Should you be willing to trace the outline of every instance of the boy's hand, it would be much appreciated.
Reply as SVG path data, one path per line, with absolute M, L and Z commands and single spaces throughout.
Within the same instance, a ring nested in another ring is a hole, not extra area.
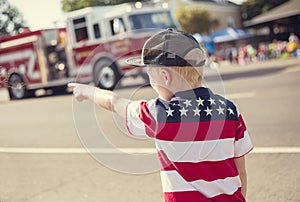
M 69 83 L 68 86 L 73 92 L 75 99 L 80 102 L 85 100 L 92 99 L 95 91 L 94 87 L 87 85 L 76 83 Z
M 93 102 L 97 105 L 104 108 L 105 109 L 118 113 L 120 116 L 125 117 L 126 113 L 126 109 L 128 104 L 130 101 L 129 99 L 123 98 L 115 94 L 111 91 L 102 89 L 87 85 L 76 83 L 69 83 L 68 86 L 73 92 L 75 99 L 80 102 L 85 100 L 89 100 Z

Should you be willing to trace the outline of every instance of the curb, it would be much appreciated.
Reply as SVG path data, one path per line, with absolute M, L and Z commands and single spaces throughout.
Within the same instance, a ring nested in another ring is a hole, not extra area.
M 300 57 L 297 58 L 278 59 L 274 59 L 263 62 L 255 62 L 247 64 L 243 66 L 235 64 L 233 65 L 226 63 L 219 64 L 219 68 L 209 68 L 205 69 L 205 77 L 208 78 L 217 76 L 228 77 L 233 77 L 233 75 L 237 75 L 240 74 L 245 75 L 249 74 L 258 75 L 268 72 L 277 72 L 291 67 L 295 67 L 300 66 Z

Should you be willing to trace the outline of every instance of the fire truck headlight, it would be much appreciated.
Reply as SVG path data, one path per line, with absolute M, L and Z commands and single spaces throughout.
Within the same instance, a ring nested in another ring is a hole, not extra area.
M 137 1 L 135 4 L 135 7 L 138 9 L 142 8 L 142 6 L 143 6 L 141 2 Z
M 56 68 L 60 71 L 63 71 L 65 68 L 65 64 L 61 63 L 59 63 Z
M 162 3 L 162 8 L 167 9 L 169 6 L 167 2 L 163 2 L 165 3 Z
M 49 63 L 53 65 L 53 64 L 57 63 L 58 59 L 57 58 L 57 54 L 55 52 L 51 52 L 48 56 L 48 59 Z

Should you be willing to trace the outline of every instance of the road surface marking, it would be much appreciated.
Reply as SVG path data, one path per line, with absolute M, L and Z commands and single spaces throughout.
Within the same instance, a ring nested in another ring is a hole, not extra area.
M 72 154 L 81 154 L 94 153 L 107 154 L 128 153 L 142 153 L 140 154 L 156 153 L 156 150 L 152 148 L 100 148 L 88 149 L 88 150 L 84 148 L 40 148 L 24 147 L 20 148 L 14 147 L 0 147 L 0 153 L 9 153 L 14 154 L 12 153 L 21 154 Z
M 118 154 L 122 153 L 133 154 L 153 154 L 157 151 L 153 148 L 105 148 L 91 149 L 87 150 L 84 148 L 44 148 L 24 147 L 0 147 L 0 153 L 13 154 L 85 154 L 89 153 L 112 154 Z M 300 153 L 300 147 L 256 147 L 249 153 L 252 154 L 283 154 L 296 153 Z
M 255 93 L 253 92 L 249 92 L 245 93 L 238 93 L 225 95 L 226 98 L 230 99 L 234 99 L 245 98 L 254 97 Z

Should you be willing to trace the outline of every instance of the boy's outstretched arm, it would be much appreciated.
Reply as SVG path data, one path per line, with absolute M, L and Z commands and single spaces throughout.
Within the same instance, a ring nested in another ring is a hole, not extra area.
M 235 157 L 235 162 L 237 169 L 238 170 L 240 179 L 242 184 L 241 191 L 245 199 L 246 199 L 247 187 L 247 176 L 245 162 L 245 156 L 240 157 L 236 158 Z
M 70 83 L 69 82 L 68 87 L 72 89 L 75 99 L 79 101 L 89 100 L 93 102 L 97 105 L 108 110 L 118 113 L 120 116 L 125 117 L 126 113 L 126 110 L 127 104 L 131 101 L 129 100 L 121 97 L 112 92 L 112 91 L 100 89 L 92 86 L 76 83 Z

